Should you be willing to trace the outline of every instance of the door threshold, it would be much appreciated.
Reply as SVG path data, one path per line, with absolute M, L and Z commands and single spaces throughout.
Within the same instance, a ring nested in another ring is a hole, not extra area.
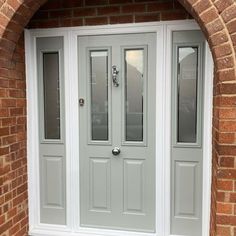
M 157 234 L 155 233 L 150 233 L 134 231 L 115 230 L 111 229 L 91 228 L 82 228 L 73 231 L 64 226 L 59 226 L 55 225 L 53 226 L 44 224 L 37 227 L 31 228 L 29 232 L 29 236 L 157 236 Z

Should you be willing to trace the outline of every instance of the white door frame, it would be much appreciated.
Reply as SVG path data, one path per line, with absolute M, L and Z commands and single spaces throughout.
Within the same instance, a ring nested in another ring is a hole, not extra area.
M 36 236 L 66 236 L 70 235 L 77 236 L 99 235 L 106 236 L 170 236 L 170 155 L 171 141 L 170 137 L 171 129 L 171 64 L 172 32 L 180 30 L 195 30 L 200 28 L 193 20 L 184 20 L 182 21 L 173 21 L 114 25 L 44 29 L 25 30 L 26 70 L 27 98 L 27 145 L 29 212 L 29 234 Z M 79 132 L 70 133 L 70 130 L 79 130 L 78 77 L 77 37 L 84 35 L 96 35 L 134 33 L 142 33 L 146 32 L 156 32 L 157 38 L 156 95 L 156 210 L 156 233 L 144 233 L 125 231 L 98 229 L 80 227 L 79 220 L 79 173 Z M 39 132 L 38 127 L 38 97 L 37 78 L 36 55 L 36 37 L 49 37 L 52 36 L 64 36 L 65 84 L 65 102 L 66 160 L 67 224 L 63 226 L 44 224 L 40 223 L 39 176 L 39 145 L 38 136 Z M 203 236 L 209 236 L 210 212 L 211 182 L 212 134 L 212 118 L 213 64 L 209 48 L 206 45 L 205 63 L 204 101 L 203 156 L 203 199 L 202 214 Z

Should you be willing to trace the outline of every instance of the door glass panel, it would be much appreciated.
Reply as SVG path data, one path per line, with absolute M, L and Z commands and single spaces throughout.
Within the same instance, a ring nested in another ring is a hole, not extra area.
M 125 52 L 125 103 L 126 107 L 125 110 L 125 141 L 143 141 L 143 88 L 144 80 L 143 82 L 144 74 L 144 49 L 126 49 Z
M 92 140 L 100 141 L 104 141 L 108 140 L 108 50 L 103 50 L 101 51 L 90 51 L 90 78 L 91 100 L 91 136 Z
M 198 47 L 179 47 L 178 50 L 178 106 L 177 108 L 178 112 L 177 131 L 177 141 L 187 143 L 195 143 L 197 135 L 197 95 L 198 73 Z
M 59 53 L 57 52 L 45 52 L 47 53 L 43 53 L 43 78 L 44 100 L 44 138 L 47 139 L 60 139 L 60 90 L 59 67 Z

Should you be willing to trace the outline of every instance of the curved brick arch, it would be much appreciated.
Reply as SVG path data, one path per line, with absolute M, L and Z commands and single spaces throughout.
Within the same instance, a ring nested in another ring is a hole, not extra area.
M 235 50 L 234 45 L 230 36 L 236 31 L 236 22 L 232 19 L 236 19 L 236 2 L 233 0 L 217 0 L 219 1 L 211 0 L 178 0 L 190 13 L 196 20 L 199 24 L 210 44 L 216 69 L 226 69 L 230 67 L 232 68 L 236 65 Z M 4 48 L 8 52 L 12 52 L 14 48 L 14 43 L 17 42 L 24 27 L 28 22 L 39 7 L 43 5 L 47 0 L 23 0 L 19 1 L 13 0 L 0 0 L 0 9 L 1 17 L 0 15 L 1 25 L 0 34 L 1 40 L 0 49 Z M 6 54 L 1 53 L 1 57 Z M 235 39 L 236 35 L 232 37 Z
M 211 236 L 215 235 L 226 236 L 231 236 L 236 235 L 236 207 L 234 206 L 236 195 L 236 108 L 235 110 L 236 99 L 236 4 L 235 0 L 178 0 L 194 17 L 199 24 L 209 42 L 215 64 L 214 93 L 213 149 L 213 171 L 211 225 Z M 26 130 L 22 127 L 26 125 L 25 116 L 25 83 L 18 79 L 25 76 L 19 64 L 24 62 L 19 58 L 23 56 L 21 47 L 20 50 L 17 45 L 19 39 L 25 26 L 39 7 L 44 4 L 47 0 L 0 0 L 0 131 L 4 138 L 0 138 L 0 155 L 5 157 L 3 164 L 0 161 L 0 170 L 3 170 L 3 178 L 0 174 L 0 183 L 13 179 L 9 185 L 0 186 L 0 192 L 6 192 L 14 186 L 16 190 L 3 197 L 0 201 L 3 207 L 0 206 L 0 233 L 9 228 L 10 236 L 19 231 L 18 235 L 24 235 L 27 230 L 27 193 L 26 175 L 20 179 L 13 177 L 15 169 L 20 171 L 26 172 L 25 158 L 18 160 L 16 159 L 25 155 Z M 23 217 L 24 232 L 13 220 L 8 220 L 8 216 L 4 215 L 5 211 L 11 216 L 19 216 Z M 5 200 L 11 198 L 10 205 L 2 204 Z M 24 170 L 20 170 L 20 165 L 24 165 Z M 5 175 L 9 171 L 11 175 Z M 16 204 L 17 208 L 13 208 Z M 3 212 L 3 219 L 1 212 Z M 13 206 L 12 210 L 9 209 Z

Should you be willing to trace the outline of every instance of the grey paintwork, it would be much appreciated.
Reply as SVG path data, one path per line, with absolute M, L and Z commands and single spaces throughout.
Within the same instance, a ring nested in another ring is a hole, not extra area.
M 50 224 L 66 224 L 66 198 L 65 173 L 66 169 L 65 148 L 64 112 L 64 60 L 63 37 L 47 37 L 45 38 L 37 38 L 36 42 L 37 52 L 37 64 L 38 86 L 39 116 L 39 157 L 40 179 L 40 222 Z M 43 52 L 59 52 L 59 77 L 60 99 L 60 139 L 44 139 L 44 103 L 43 70 Z
M 172 112 L 171 159 L 171 234 L 177 235 L 200 236 L 202 233 L 202 166 L 203 153 L 202 132 L 203 127 L 202 123 L 203 117 L 203 72 L 204 44 L 205 40 L 203 34 L 199 31 L 181 31 L 173 33 L 172 58 Z M 178 109 L 177 98 L 178 94 L 177 92 L 178 88 L 177 79 L 178 78 L 177 51 L 178 46 L 183 46 L 198 47 L 198 74 L 197 97 L 197 137 L 195 143 L 177 143 L 177 117 Z
M 155 230 L 155 98 L 155 57 L 156 53 L 155 46 L 156 35 L 152 33 L 139 34 L 104 36 L 91 36 L 78 38 L 79 52 L 79 97 L 85 99 L 85 105 L 80 108 L 80 128 L 79 132 L 80 136 L 80 206 L 81 226 L 128 230 L 154 232 Z M 145 65 L 144 102 L 145 119 L 144 126 L 144 142 L 125 142 L 124 139 L 124 74 L 124 49 L 129 48 L 143 48 L 146 54 L 145 59 Z M 108 101 L 109 127 L 109 141 L 91 141 L 90 129 L 90 76 L 88 55 L 89 50 L 97 50 L 105 49 L 109 51 L 108 66 Z M 119 71 L 119 86 L 115 87 L 111 80 L 111 65 L 116 65 Z M 116 156 L 112 155 L 112 150 L 115 146 L 120 147 L 121 151 L 120 155 Z

